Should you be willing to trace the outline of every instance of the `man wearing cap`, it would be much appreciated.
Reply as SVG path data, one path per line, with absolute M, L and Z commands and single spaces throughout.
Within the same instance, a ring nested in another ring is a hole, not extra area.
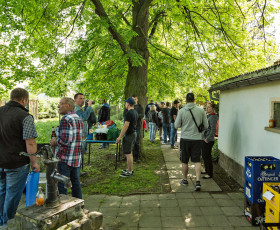
M 188 162 L 191 157 L 191 161 L 195 163 L 196 180 L 195 189 L 197 191 L 199 191 L 201 187 L 200 181 L 201 169 L 201 164 L 200 160 L 202 143 L 202 132 L 199 131 L 198 127 L 203 123 L 204 129 L 208 129 L 208 123 L 205 111 L 197 106 L 194 102 L 195 98 L 193 93 L 187 93 L 186 99 L 187 105 L 179 111 L 175 123 L 175 128 L 177 129 L 181 127 L 180 152 L 180 159 L 182 163 L 182 168 L 183 178 L 180 183 L 185 186 L 188 185 L 187 177 L 188 173 Z
M 127 169 L 121 171 L 123 172 L 119 175 L 122 177 L 129 177 L 133 175 L 133 157 L 132 153 L 135 143 L 137 134 L 136 133 L 136 127 L 138 118 L 138 114 L 136 110 L 134 108 L 135 100 L 132 98 L 128 98 L 125 102 L 125 107 L 128 111 L 125 115 L 124 120 L 125 122 L 120 134 L 120 135 L 116 140 L 117 143 L 120 143 L 122 137 L 124 137 L 123 140 L 123 152 L 126 156 L 127 162 Z
M 170 137 L 171 141 L 170 139 L 171 148 L 174 149 L 178 149 L 177 145 L 176 147 L 175 145 L 175 141 L 177 141 L 177 130 L 174 125 L 174 123 L 176 119 L 179 108 L 179 104 L 180 104 L 178 100 L 175 100 L 173 103 L 173 105 L 170 112 L 171 119 L 170 128 Z

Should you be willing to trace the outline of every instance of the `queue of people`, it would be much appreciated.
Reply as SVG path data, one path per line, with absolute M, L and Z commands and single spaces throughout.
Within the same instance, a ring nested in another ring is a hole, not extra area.
M 182 169 L 183 179 L 179 182 L 183 185 L 188 185 L 188 163 L 190 159 L 195 165 L 196 178 L 195 189 L 199 191 L 201 187 L 200 180 L 201 174 L 204 174 L 203 179 L 209 179 L 213 177 L 213 167 L 211 155 L 215 139 L 216 127 L 218 120 L 218 116 L 215 112 L 215 104 L 208 102 L 206 106 L 206 112 L 195 103 L 195 97 L 193 93 L 188 93 L 186 97 L 186 106 L 179 110 L 180 103 L 178 100 L 174 100 L 170 109 L 170 102 L 161 102 L 155 113 L 155 104 L 152 100 L 146 107 L 146 119 L 149 123 L 150 131 L 150 141 L 154 142 L 156 130 L 159 130 L 160 139 L 163 145 L 170 144 L 171 149 L 178 149 L 178 146 L 175 145 L 177 141 L 177 129 L 181 127 L 180 150 L 180 160 L 182 164 Z M 201 172 L 201 155 L 204 162 L 205 171 Z M 162 132 L 160 132 L 160 127 L 162 127 Z

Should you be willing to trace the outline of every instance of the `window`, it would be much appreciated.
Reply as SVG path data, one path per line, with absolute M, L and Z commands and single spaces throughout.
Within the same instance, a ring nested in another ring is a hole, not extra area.
M 274 123 L 275 128 L 280 128 L 280 102 L 276 101 L 274 101 L 273 111 L 273 115 Z

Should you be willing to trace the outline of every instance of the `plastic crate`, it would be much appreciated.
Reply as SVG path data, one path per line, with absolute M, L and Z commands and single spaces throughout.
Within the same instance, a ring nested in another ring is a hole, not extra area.
M 280 224 L 278 223 L 261 223 L 260 228 L 260 230 L 280 230 Z
M 269 186 L 280 186 L 280 183 L 264 183 L 263 186 L 263 193 L 268 192 L 266 191 L 270 191 L 274 196 L 271 200 L 269 200 L 264 197 L 263 197 L 266 202 L 267 205 L 269 205 L 279 212 L 280 210 L 280 194 Z
M 266 205 L 265 212 L 265 223 L 280 223 L 280 218 L 279 214 L 280 214 L 279 210 L 277 210 L 271 205 L 267 203 Z
M 270 156 L 266 156 L 262 157 L 258 156 L 251 156 L 249 157 L 245 157 L 244 178 L 245 178 L 244 193 L 247 198 L 254 204 L 264 204 L 265 202 L 262 197 L 262 190 L 264 182 L 280 182 L 280 160 L 274 157 Z
M 255 204 L 251 203 L 245 196 L 244 203 L 244 214 L 246 218 L 252 225 L 257 226 L 264 222 L 265 204 Z

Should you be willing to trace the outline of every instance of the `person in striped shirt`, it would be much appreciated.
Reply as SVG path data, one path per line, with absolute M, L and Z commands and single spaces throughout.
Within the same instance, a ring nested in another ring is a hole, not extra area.
M 82 120 L 74 111 L 75 103 L 73 99 L 68 97 L 65 97 L 60 100 L 60 102 L 58 106 L 60 115 L 64 115 L 61 120 L 57 132 L 57 138 L 50 140 L 50 146 L 55 147 L 55 156 L 60 160 L 58 164 L 58 172 L 61 174 L 70 178 L 72 185 L 72 196 L 78 198 L 82 199 L 81 187 L 79 178 L 80 176 L 80 168 L 82 152 L 82 140 L 83 124 Z M 67 194 L 67 190 L 62 183 L 58 182 L 58 189 L 60 194 Z

